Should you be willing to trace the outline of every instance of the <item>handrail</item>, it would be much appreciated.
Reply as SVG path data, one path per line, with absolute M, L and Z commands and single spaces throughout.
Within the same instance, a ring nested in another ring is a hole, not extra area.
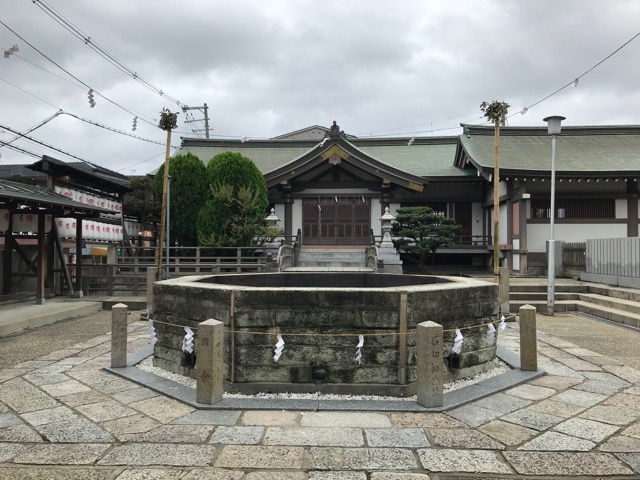
M 373 273 L 378 271 L 378 247 L 375 245 L 371 245 L 365 248 L 365 267 L 373 269 Z
M 297 266 L 299 262 L 299 259 L 300 251 L 302 247 L 302 232 L 300 228 L 297 230 L 297 234 L 293 245 L 293 266 Z

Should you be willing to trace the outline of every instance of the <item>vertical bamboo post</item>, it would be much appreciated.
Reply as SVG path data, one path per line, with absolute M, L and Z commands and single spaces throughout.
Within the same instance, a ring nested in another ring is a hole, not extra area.
M 499 170 L 500 148 L 500 119 L 496 117 L 495 122 L 494 149 L 494 171 L 493 176 L 494 190 L 493 195 L 494 217 L 494 235 L 493 242 L 494 250 L 493 255 L 494 277 L 494 282 L 499 284 L 499 202 Z

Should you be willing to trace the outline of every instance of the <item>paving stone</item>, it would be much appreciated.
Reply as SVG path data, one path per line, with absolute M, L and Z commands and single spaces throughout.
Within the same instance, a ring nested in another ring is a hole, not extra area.
M 442 413 L 391 413 L 390 418 L 393 427 L 397 427 L 436 428 L 466 428 L 466 425 L 460 421 Z
M 110 400 L 101 402 L 88 404 L 76 407 L 76 410 L 83 414 L 91 420 L 97 422 L 102 422 L 135 414 L 138 412 L 133 409 L 123 405 L 116 401 Z
M 524 407 L 531 405 L 532 401 L 503 393 L 497 393 L 473 402 L 473 406 L 484 408 L 498 413 L 501 415 L 506 414 Z
M 591 420 L 579 418 L 572 418 L 555 426 L 554 430 L 573 436 L 589 440 L 598 443 L 617 432 L 619 427 Z
M 136 388 L 138 384 L 121 378 L 117 378 L 110 381 L 98 384 L 91 386 L 95 389 L 103 393 L 108 394 L 113 394 L 118 393 Z M 110 360 L 106 360 L 106 364 L 103 368 L 110 364 Z
M 43 372 L 39 370 L 35 370 L 22 376 L 23 379 L 26 380 L 32 384 L 37 386 L 41 386 L 49 384 L 53 384 L 68 381 L 69 377 L 62 373 L 56 372 Z
M 243 480 L 307 480 L 307 474 L 303 472 L 275 472 L 256 471 L 247 473 Z
M 373 472 L 371 475 L 370 480 L 431 480 L 428 474 L 411 473 L 383 472 Z
M 43 367 L 54 363 L 54 361 L 30 360 L 32 361 L 27 361 L 14 365 L 13 368 L 21 369 L 34 370 L 38 369 Z
M 449 415 L 463 422 L 473 428 L 479 427 L 481 425 L 493 420 L 502 415 L 502 413 L 497 411 L 479 407 L 473 404 L 468 404 L 450 411 Z
M 43 444 L 37 445 L 15 457 L 13 463 L 34 464 L 67 465 L 75 465 L 92 464 L 111 446 L 107 444 Z
M 586 379 L 600 381 L 604 381 L 612 384 L 619 385 L 623 387 L 627 387 L 631 385 L 631 383 L 609 372 L 583 372 L 582 374 Z
M 216 444 L 231 445 L 235 444 L 254 445 L 260 443 L 265 429 L 264 427 L 246 426 L 218 426 L 208 442 L 211 444 Z
M 139 443 L 202 443 L 206 442 L 214 427 L 213 426 L 191 425 L 163 425 L 145 433 L 139 434 L 129 439 L 129 441 L 133 441 Z
M 599 446 L 599 450 L 606 452 L 640 452 L 640 439 L 619 435 L 611 438 Z
M 615 455 L 624 462 L 628 464 L 636 473 L 640 473 L 640 453 L 619 453 Z
M 92 403 L 96 403 L 109 400 L 108 396 L 96 390 L 90 389 L 89 391 L 72 394 L 68 395 L 64 395 L 56 398 L 60 401 L 71 407 L 75 407 Z
M 263 443 L 266 445 L 286 445 L 319 446 L 354 447 L 364 446 L 364 441 L 362 431 L 358 428 L 325 428 L 295 427 L 269 427 L 266 432 Z
M 640 438 L 640 423 L 636 423 L 626 428 L 619 433 L 622 435 L 636 438 Z
M 159 393 L 150 389 L 146 388 L 134 388 L 136 389 L 129 390 L 115 394 L 111 397 L 115 400 L 124 404 L 127 404 L 138 401 L 159 396 Z
M 600 366 L 611 365 L 622 365 L 624 364 L 620 360 L 614 359 L 610 357 L 604 356 L 600 356 L 596 357 L 589 357 L 588 360 L 589 362 Z
M 0 480 L 76 480 L 80 479 L 85 480 L 112 480 L 112 471 L 103 469 L 99 470 L 92 468 L 70 468 L 62 467 L 56 468 L 48 466 L 46 467 L 28 468 L 22 467 L 5 467 L 0 469 Z
M 556 361 L 551 360 L 542 358 L 542 359 L 539 358 L 538 366 L 542 369 L 548 374 L 556 376 L 574 377 L 579 379 L 583 378 L 581 374 L 568 367 L 567 366 Z
M 388 416 L 380 413 L 341 412 L 340 412 L 312 412 L 303 414 L 300 421 L 301 426 L 306 427 L 320 427 L 335 428 L 339 427 L 374 428 L 380 428 L 391 427 L 391 423 Z
M 30 424 L 35 426 L 77 418 L 77 415 L 72 410 L 65 406 L 60 406 L 52 409 L 48 409 L 22 414 L 21 417 Z
M 16 425 L 0 429 L 0 442 L 25 442 L 23 443 L 32 442 L 41 442 L 43 441 L 42 437 L 27 425 L 22 424 L 20 425 Z
M 612 455 L 602 453 L 570 452 L 531 452 L 510 451 L 502 453 L 518 474 L 527 475 L 551 476 L 555 478 L 561 476 L 580 476 L 592 478 L 594 476 L 629 475 L 634 473 Z
M 133 443 L 117 446 L 110 451 L 97 463 L 101 465 L 140 465 L 181 466 L 205 466 L 209 465 L 215 453 L 215 447 L 210 445 L 155 444 L 143 444 Z
M 109 443 L 114 441 L 113 437 L 101 428 L 82 417 L 65 421 L 52 423 L 35 427 L 40 434 L 46 438 L 49 442 L 60 443 Z
M 541 435 L 524 444 L 517 449 L 520 450 L 556 451 L 590 451 L 597 445 L 593 442 L 582 438 L 578 438 L 558 432 L 546 432 Z
M 5 413 L 9 413 L 9 407 L 4 404 L 5 403 L 0 402 L 0 414 Z
M 458 472 L 510 474 L 511 470 L 500 458 L 499 454 L 490 451 L 482 450 L 429 449 L 421 449 L 417 452 L 423 469 L 434 472 Z
M 50 395 L 56 397 L 67 395 L 73 395 L 77 394 L 81 392 L 90 392 L 91 388 L 75 380 L 66 378 L 68 379 L 59 383 L 55 383 L 48 385 L 41 385 L 42 390 L 46 391 Z
M 585 407 L 590 407 L 605 400 L 608 397 L 605 395 L 594 393 L 581 391 L 573 389 L 569 389 L 552 397 L 552 400 L 559 401 L 573 405 Z
M 16 443 L 0 443 L 0 463 L 8 462 L 14 457 L 29 448 L 30 446 L 23 445 Z
M 429 433 L 433 446 L 448 448 L 481 449 L 489 449 L 500 450 L 506 448 L 503 444 L 491 438 L 480 431 L 468 429 L 430 429 Z
M 507 390 L 503 393 L 524 399 L 529 400 L 541 400 L 557 393 L 556 390 L 549 388 L 541 386 L 532 385 L 524 384 Z
M 541 431 L 545 430 L 563 421 L 564 418 L 528 409 L 522 409 L 502 417 L 501 420 L 507 421 L 519 425 L 536 430 Z
M 120 441 L 125 442 L 135 437 L 136 435 L 147 432 L 162 425 L 161 423 L 143 414 L 137 414 L 104 422 L 100 426 L 111 433 Z
M 244 474 L 244 472 L 235 470 L 202 468 L 204 469 L 193 470 L 186 475 L 180 479 L 182 480 L 240 480 Z
M 528 440 L 539 433 L 535 430 L 499 420 L 495 420 L 480 427 L 479 430 L 487 435 L 508 446 L 516 446 Z
M 605 381 L 595 380 L 587 380 L 581 384 L 572 388 L 578 390 L 607 395 L 611 395 L 623 389 L 627 385 L 622 385 Z
M 303 465 L 304 448 L 300 447 L 265 446 L 228 445 L 230 446 L 224 446 L 216 459 L 214 466 L 218 467 L 227 468 L 296 469 L 301 469 Z
M 0 429 L 3 428 L 22 424 L 22 420 L 18 417 L 15 415 L 11 413 L 2 413 L 4 414 L 0 414 Z
M 237 423 L 242 413 L 241 411 L 225 410 L 198 410 L 193 412 L 172 421 L 171 424 L 216 425 L 232 426 Z
M 634 386 L 624 390 L 622 393 L 630 394 L 635 395 L 640 395 L 640 386 Z
M 584 411 L 587 407 L 581 407 L 558 401 L 547 399 L 532 405 L 527 409 L 565 418 L 570 418 Z
M 577 372 L 590 371 L 599 371 L 603 370 L 600 367 L 589 362 L 578 358 L 564 358 L 560 357 L 555 360 L 565 365 L 573 370 Z
M 602 367 L 607 371 L 621 378 L 634 384 L 640 384 L 640 370 L 631 367 L 626 365 L 606 365 Z
M 32 370 L 21 368 L 12 368 L 10 369 L 6 369 L 0 370 L 0 384 L 6 381 L 22 375 Z
M 412 451 L 407 449 L 391 448 L 363 448 L 311 447 L 310 452 L 312 457 L 311 468 L 320 469 L 353 470 L 409 470 L 416 469 L 418 466 Z
M 178 480 L 183 472 L 175 470 L 161 469 L 127 469 L 115 478 L 118 480 Z
M 170 423 L 171 421 L 184 416 L 194 411 L 194 408 L 175 400 L 163 396 L 159 396 L 139 401 L 130 403 L 129 406 L 163 423 Z
M 640 396 L 627 394 L 623 393 L 619 393 L 608 398 L 604 403 L 606 405 L 613 405 L 625 408 L 629 408 L 636 411 L 640 411 Z
M 16 378 L 8 381 L 0 385 L 0 400 L 7 404 L 11 408 L 18 413 L 24 413 L 58 406 L 58 402 L 42 391 L 20 378 Z
M 596 420 L 600 422 L 609 423 L 613 425 L 626 425 L 640 418 L 640 412 L 623 407 L 619 407 L 614 405 L 597 405 L 585 411 L 580 414 L 580 417 L 592 420 Z
M 367 476 L 365 472 L 334 471 L 309 471 L 309 480 L 367 480 Z
M 425 434 L 424 429 L 418 428 L 392 428 L 390 429 L 366 429 L 365 431 L 367 442 L 370 447 L 386 447 L 409 448 L 420 448 L 429 447 L 430 444 Z M 458 429 L 450 429 L 453 431 Z
M 578 357 L 598 357 L 602 355 L 587 349 L 579 347 L 575 347 L 573 348 L 568 348 L 564 349 L 565 352 Z

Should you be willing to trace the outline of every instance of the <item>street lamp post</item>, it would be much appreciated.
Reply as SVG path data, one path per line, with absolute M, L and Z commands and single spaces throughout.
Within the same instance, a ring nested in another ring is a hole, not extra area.
M 557 136 L 561 131 L 561 122 L 566 118 L 561 116 L 550 116 L 543 119 L 548 124 L 548 134 L 551 135 L 552 141 L 551 172 L 551 187 L 550 210 L 550 238 L 548 248 L 548 278 L 547 301 L 547 315 L 554 316 L 555 282 L 555 255 L 556 255 L 554 226 L 555 220 L 555 170 L 556 150 Z

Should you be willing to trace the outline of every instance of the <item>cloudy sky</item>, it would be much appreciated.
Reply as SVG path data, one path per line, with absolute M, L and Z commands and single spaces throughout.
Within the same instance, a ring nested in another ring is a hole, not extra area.
M 193 109 L 187 118 L 180 105 L 209 106 L 210 137 L 269 138 L 316 124 L 327 126 L 335 119 L 345 132 L 360 136 L 457 135 L 460 123 L 482 123 L 481 101 L 501 100 L 511 103 L 509 125 L 543 125 L 542 117 L 557 114 L 568 117 L 563 125 L 640 124 L 640 36 L 588 73 L 584 74 L 640 32 L 640 2 L 633 0 L 404 0 L 395 2 L 378 0 L 186 0 L 178 3 L 161 0 L 36 0 L 1 0 L 0 49 L 7 50 L 17 43 L 19 50 L 7 58 L 0 57 L 0 142 L 11 142 L 15 132 L 26 132 L 58 112 L 64 111 L 29 134 L 31 138 L 91 162 L 130 175 L 151 172 L 164 161 L 166 134 L 156 126 L 162 108 L 180 112 L 178 129 L 173 132 L 172 145 L 179 145 L 181 136 L 203 135 L 201 123 L 202 113 Z M 23 138 L 10 143 L 19 149 L 68 161 L 76 159 Z M 38 159 L 3 146 L 0 150 L 2 164 L 33 163 Z M 579 82 L 532 106 L 580 76 Z M 95 107 L 91 109 L 87 97 L 88 88 L 95 90 Z M 103 127 L 144 138 L 133 138 Z M 132 132 L 133 119 L 137 116 L 137 130 Z M 528 106 L 527 114 L 517 113 Z

